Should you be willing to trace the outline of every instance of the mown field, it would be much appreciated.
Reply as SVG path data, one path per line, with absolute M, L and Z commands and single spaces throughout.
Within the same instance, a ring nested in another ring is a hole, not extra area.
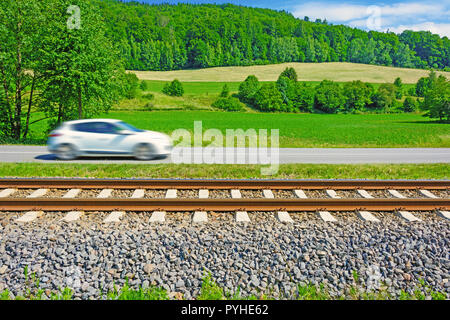
M 341 82 L 360 80 L 364 82 L 379 83 L 389 82 L 391 83 L 398 77 L 402 78 L 403 83 L 416 83 L 420 77 L 428 76 L 428 70 L 387 67 L 354 63 L 334 62 L 329 63 L 287 63 L 257 66 L 225 67 L 220 67 L 203 69 L 168 71 L 132 71 L 142 80 L 151 80 L 170 81 L 176 78 L 183 82 L 241 82 L 249 75 L 255 75 L 261 81 L 276 81 L 280 73 L 287 67 L 294 67 L 297 73 L 299 81 L 321 81 L 325 79 Z M 450 72 L 437 72 L 438 76 L 440 73 L 450 78 Z
M 202 121 L 203 131 L 212 128 L 220 129 L 225 135 L 226 129 L 279 129 L 280 139 L 280 147 L 441 147 L 450 147 L 450 128 L 448 124 L 433 122 L 417 114 L 377 114 L 351 115 L 341 114 L 331 115 L 327 114 L 237 113 L 213 111 L 112 111 L 99 117 L 107 118 L 120 119 L 141 128 L 158 131 L 170 134 L 176 129 L 183 128 L 193 132 L 194 121 Z M 42 121 L 32 126 L 33 137 L 45 141 L 46 122 Z M 34 114 L 33 118 L 40 118 L 41 114 Z

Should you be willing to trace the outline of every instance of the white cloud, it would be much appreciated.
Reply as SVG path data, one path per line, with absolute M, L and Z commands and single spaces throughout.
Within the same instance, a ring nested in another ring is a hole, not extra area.
M 400 33 L 405 30 L 421 31 L 425 30 L 426 31 L 430 31 L 435 34 L 439 34 L 441 36 L 446 36 L 450 39 L 450 24 L 448 23 L 440 23 L 428 22 L 424 22 L 424 23 L 409 25 L 398 25 L 400 26 L 390 28 L 390 31 L 397 32 L 395 33 Z
M 449 36 L 448 28 L 449 24 L 446 22 L 450 20 L 450 14 L 449 1 L 445 1 L 440 2 L 418 3 L 420 2 L 407 3 L 401 2 L 389 5 L 369 6 L 354 4 L 319 2 L 307 2 L 296 7 L 293 11 L 294 16 L 301 18 L 307 16 L 312 20 L 319 18 L 328 20 L 333 23 L 340 23 L 349 25 L 353 27 L 376 30 L 384 30 L 388 29 L 395 32 L 400 32 L 406 29 L 417 30 L 428 30 L 434 33 Z

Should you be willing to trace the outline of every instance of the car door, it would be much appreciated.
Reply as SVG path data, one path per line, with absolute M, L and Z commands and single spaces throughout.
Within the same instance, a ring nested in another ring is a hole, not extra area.
M 82 147 L 82 150 L 92 154 L 98 153 L 99 154 L 104 154 L 115 153 L 120 152 L 117 147 L 117 143 L 114 141 L 120 136 L 117 132 L 117 127 L 111 123 L 107 122 L 88 122 L 86 123 L 82 123 L 75 125 L 75 129 L 78 131 L 79 139 L 79 143 Z

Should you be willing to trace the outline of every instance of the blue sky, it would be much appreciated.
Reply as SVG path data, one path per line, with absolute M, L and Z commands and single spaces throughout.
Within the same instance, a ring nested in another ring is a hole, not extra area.
M 245 0 L 184 0 L 180 1 L 174 0 L 141 0 L 137 2 L 156 3 L 176 3 L 180 2 L 199 3 L 229 3 L 280 10 L 285 10 L 300 18 L 307 16 L 313 21 L 317 18 L 326 19 L 334 24 L 343 24 L 367 30 L 373 30 L 384 31 L 389 30 L 399 33 L 406 29 L 415 30 L 426 30 L 444 36 L 450 37 L 450 0 L 410 1 L 395 0 L 389 1 L 355 1 L 351 0 L 345 1 L 326 0 L 312 1 L 274 0 L 261 0 L 257 1 Z

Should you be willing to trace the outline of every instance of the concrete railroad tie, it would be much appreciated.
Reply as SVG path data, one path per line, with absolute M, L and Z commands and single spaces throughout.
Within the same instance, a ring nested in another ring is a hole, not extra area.
M 249 216 L 248 215 L 246 211 L 238 211 L 236 212 L 235 213 L 235 221 L 238 222 L 246 223 L 250 222 Z
M 105 223 L 118 223 L 120 222 L 120 218 L 125 215 L 125 212 L 123 211 L 113 211 L 102 221 Z
M 8 197 L 13 194 L 16 190 L 17 189 L 5 189 L 0 192 L 0 198 Z
M 331 215 L 328 211 L 320 211 L 316 213 L 318 214 L 318 215 L 323 221 L 328 222 L 337 222 L 337 219 Z
M 76 221 L 81 218 L 84 214 L 84 212 L 80 211 L 73 211 L 69 212 L 60 220 L 66 222 L 71 222 Z

